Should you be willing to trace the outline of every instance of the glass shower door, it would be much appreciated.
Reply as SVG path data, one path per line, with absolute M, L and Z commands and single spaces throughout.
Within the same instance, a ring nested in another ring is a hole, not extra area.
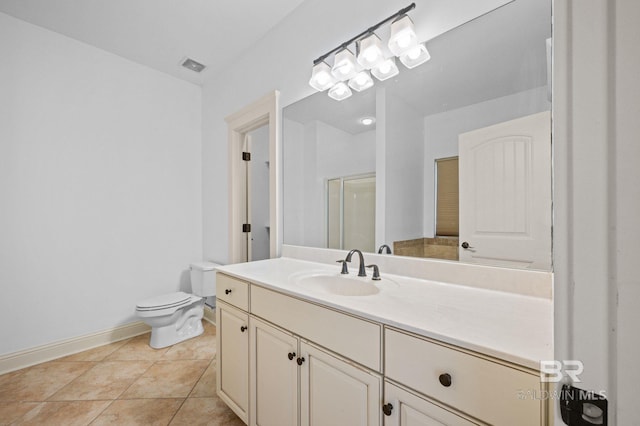
M 363 251 L 373 252 L 375 248 L 375 192 L 376 186 L 375 175 L 365 175 L 367 176 L 343 177 L 328 180 L 327 185 L 327 247 L 339 249 L 350 249 L 357 248 Z

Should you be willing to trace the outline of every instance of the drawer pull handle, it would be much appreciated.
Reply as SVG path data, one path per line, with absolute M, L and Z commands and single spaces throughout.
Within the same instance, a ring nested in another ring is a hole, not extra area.
M 225 292 L 226 295 L 230 294 L 232 291 L 231 289 L 226 289 Z
M 245 332 L 247 330 L 247 326 L 243 326 L 245 325 L 241 326 L 240 330 L 241 332 Z
M 450 387 L 452 383 L 452 379 L 450 374 L 446 373 L 439 375 L 439 382 L 445 387 Z
M 384 414 L 387 416 L 389 416 L 392 414 L 393 406 L 391 403 L 386 403 L 388 404 L 383 405 L 382 409 Z
M 298 358 L 297 359 L 297 364 L 301 366 L 304 363 L 305 359 L 304 357 L 300 357 Z
M 296 353 L 295 352 L 291 352 L 289 353 L 288 354 L 288 358 L 289 360 L 293 360 L 293 359 L 296 355 Z

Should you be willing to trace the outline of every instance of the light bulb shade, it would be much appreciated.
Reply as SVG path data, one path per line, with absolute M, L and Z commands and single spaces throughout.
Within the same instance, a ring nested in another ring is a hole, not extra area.
M 383 81 L 399 74 L 399 70 L 397 66 L 395 60 L 395 56 L 387 59 L 377 66 L 372 68 L 371 72 L 378 80 Z
M 400 61 L 409 69 L 413 68 L 429 60 L 430 59 L 430 55 L 426 48 L 425 44 L 418 44 L 418 45 L 404 53 L 399 57 Z
M 312 72 L 312 76 L 309 82 L 310 86 L 319 91 L 323 91 L 329 88 L 335 84 L 336 80 L 331 73 L 331 68 L 323 60 L 313 66 Z
M 348 85 L 350 87 L 358 92 L 365 90 L 373 86 L 374 83 L 369 71 L 363 70 L 358 73 L 351 79 L 349 81 Z
M 330 88 L 328 92 L 328 96 L 335 100 L 340 101 L 352 96 L 352 92 L 345 82 L 337 82 L 334 86 Z
M 360 69 L 356 61 L 355 55 L 350 50 L 345 48 L 339 51 L 335 55 L 334 64 L 331 70 L 332 75 L 339 81 L 343 81 L 348 80 L 355 76 Z
M 380 38 L 376 34 L 372 33 L 357 43 L 358 50 L 357 61 L 364 69 L 371 69 L 384 61 L 384 57 Z
M 390 33 L 390 38 L 388 44 L 389 49 L 394 55 L 399 56 L 418 45 L 417 35 L 416 35 L 413 22 L 409 16 L 405 15 L 397 19 L 391 24 Z

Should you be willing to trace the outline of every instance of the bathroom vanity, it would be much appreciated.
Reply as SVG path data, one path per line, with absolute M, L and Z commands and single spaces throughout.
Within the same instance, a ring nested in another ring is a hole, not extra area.
M 341 276 L 339 266 L 282 257 L 278 259 L 225 266 L 218 269 L 217 286 L 217 394 L 249 425 L 468 425 L 481 424 L 504 425 L 547 425 L 551 407 L 544 398 L 547 384 L 540 380 L 539 360 L 552 359 L 552 301 L 547 297 L 478 288 L 389 274 L 382 268 L 382 281 L 357 277 L 357 270 Z

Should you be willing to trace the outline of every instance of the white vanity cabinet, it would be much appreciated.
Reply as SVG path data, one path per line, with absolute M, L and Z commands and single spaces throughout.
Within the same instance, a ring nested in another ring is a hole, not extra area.
M 384 425 L 387 426 L 468 426 L 482 424 L 472 421 L 450 411 L 438 405 L 433 401 L 428 400 L 424 397 L 388 381 L 385 381 L 384 387 L 385 401 L 383 408 L 385 414 Z
M 299 339 L 295 336 L 251 316 L 250 321 L 250 369 L 251 409 L 250 424 L 263 426 L 272 425 L 293 426 L 297 424 L 299 415 L 298 390 L 299 384 L 299 360 Z
M 218 328 L 218 394 L 244 421 L 253 426 L 338 425 L 377 426 L 382 424 L 382 375 L 358 363 L 381 368 L 381 325 L 360 319 L 255 286 L 250 286 L 251 300 L 249 311 L 242 311 L 228 304 L 231 296 L 243 293 L 236 288 L 244 288 L 243 282 L 218 273 L 218 295 L 220 299 L 217 310 Z M 326 349 L 338 349 L 359 361 L 359 363 Z M 243 300 L 231 299 L 237 305 L 242 305 Z
M 382 424 L 380 408 L 382 389 L 382 376 L 311 342 L 320 341 L 330 347 L 341 347 L 346 352 L 378 366 L 380 330 L 379 326 L 324 308 L 252 285 L 250 328 L 250 380 L 251 396 L 250 425 L 255 426 L 336 425 L 373 426 Z M 350 338 L 348 333 L 355 329 L 373 337 L 378 346 L 374 348 L 374 356 L 359 349 L 357 339 Z M 279 327 L 286 327 L 303 333 L 297 334 Z M 259 319 L 258 315 L 276 324 L 271 324 Z M 345 321 L 346 329 L 338 327 L 341 321 Z
M 336 356 L 292 334 L 256 318 L 250 317 L 250 384 L 251 394 L 250 425 L 255 426 L 335 425 L 358 425 L 367 426 L 380 425 L 381 377 Z
M 301 373 L 301 417 L 300 426 L 338 425 L 373 426 L 382 424 L 381 406 L 382 386 L 382 379 L 380 375 L 367 370 L 321 349 L 310 343 L 301 342 L 301 354 L 305 359 Z
M 249 319 L 248 314 L 223 302 L 218 302 L 216 310 L 217 332 L 216 338 L 217 342 L 217 380 L 216 389 L 219 396 L 240 418 L 247 422 L 249 417 L 249 390 L 248 386 L 249 382 L 249 336 L 248 329 Z
M 544 388 L 537 371 L 447 344 L 313 302 L 305 300 L 218 273 L 218 395 L 250 426 L 283 426 L 354 425 L 369 426 L 500 425 L 539 426 L 548 424 L 547 402 L 536 398 L 522 398 L 522 395 L 542 395 Z
M 221 274 L 217 274 L 216 299 L 217 297 L 216 317 L 217 331 L 216 335 L 217 353 L 217 378 L 216 391 L 219 396 L 243 421 L 247 422 L 249 417 L 249 316 L 247 312 L 249 300 L 249 286 L 247 282 L 229 277 Z
M 543 386 L 537 373 L 528 369 L 460 349 L 401 331 L 388 328 L 385 331 L 385 378 L 404 385 L 440 402 L 492 425 L 540 426 L 545 423 L 545 406 L 540 399 L 522 397 L 525 393 L 542 395 Z

